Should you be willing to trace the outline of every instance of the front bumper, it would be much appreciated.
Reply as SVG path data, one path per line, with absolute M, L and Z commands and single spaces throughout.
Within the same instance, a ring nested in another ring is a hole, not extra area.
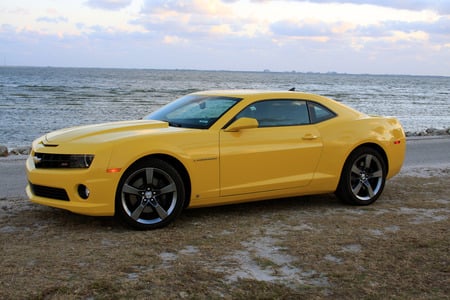
M 29 183 L 26 188 L 26 192 L 29 198 L 32 202 L 48 206 L 64 209 L 76 213 L 94 216 L 110 216 L 114 215 L 115 209 L 115 193 L 122 172 L 110 173 L 107 172 L 107 162 L 102 162 L 99 158 L 87 169 L 46 169 L 36 168 L 34 162 L 32 153 L 28 158 L 26 162 L 26 171 Z M 79 194 L 79 185 L 85 185 L 90 191 L 88 199 Z

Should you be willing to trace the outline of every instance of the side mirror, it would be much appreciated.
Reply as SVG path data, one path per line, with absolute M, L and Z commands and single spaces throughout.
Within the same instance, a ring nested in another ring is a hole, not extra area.
M 257 120 L 253 118 L 250 118 L 244 117 L 238 119 L 231 123 L 228 127 L 223 130 L 226 132 L 237 132 L 243 129 L 245 129 L 258 128 L 259 124 Z

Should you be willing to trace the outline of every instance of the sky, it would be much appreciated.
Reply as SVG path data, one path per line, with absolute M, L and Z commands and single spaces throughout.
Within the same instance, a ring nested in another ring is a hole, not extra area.
M 27 66 L 131 68 L 262 71 L 332 72 L 362 74 L 397 74 L 450 76 L 450 0 L 248 0 L 69 0 L 0 0 L 0 65 Z

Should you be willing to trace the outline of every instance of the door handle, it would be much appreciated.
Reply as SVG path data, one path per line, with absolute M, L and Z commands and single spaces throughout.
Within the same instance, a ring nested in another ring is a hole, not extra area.
M 318 136 L 311 134 L 306 134 L 301 138 L 304 140 L 314 140 L 318 138 Z

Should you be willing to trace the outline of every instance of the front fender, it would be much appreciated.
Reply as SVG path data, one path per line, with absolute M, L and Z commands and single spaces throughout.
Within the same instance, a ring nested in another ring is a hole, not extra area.
M 200 130 L 187 134 L 182 134 L 174 136 L 169 136 L 149 137 L 145 139 L 134 139 L 117 143 L 114 146 L 111 154 L 108 168 L 117 171 L 122 175 L 131 165 L 142 158 L 152 156 L 169 157 L 176 160 L 183 165 L 187 172 L 188 179 L 191 184 L 191 203 L 194 201 L 201 201 L 206 198 L 217 197 L 219 194 L 219 158 L 218 139 L 214 133 Z

